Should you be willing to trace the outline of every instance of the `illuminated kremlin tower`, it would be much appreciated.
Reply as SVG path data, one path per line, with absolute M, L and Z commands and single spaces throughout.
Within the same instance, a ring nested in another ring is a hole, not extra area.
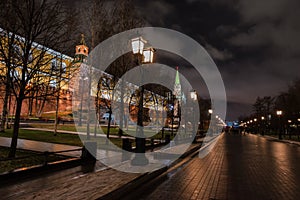
M 173 95 L 174 95 L 176 99 L 174 101 L 174 111 L 173 115 L 174 117 L 174 121 L 175 123 L 179 123 L 180 121 L 180 117 L 181 113 L 180 111 L 182 96 L 180 80 L 179 75 L 178 67 L 176 67 L 176 74 L 174 88 Z

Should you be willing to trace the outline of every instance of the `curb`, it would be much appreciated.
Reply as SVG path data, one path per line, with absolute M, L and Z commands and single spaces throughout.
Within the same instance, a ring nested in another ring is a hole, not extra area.
M 46 165 L 38 165 L 26 168 L 17 169 L 10 172 L 5 172 L 1 174 L 0 175 L 0 184 L 9 184 L 10 182 L 14 182 L 14 180 L 17 180 L 34 176 L 38 176 L 47 173 L 51 173 L 53 172 L 62 170 L 81 165 L 84 161 L 80 158 L 72 158 L 64 160 L 49 163 Z
M 253 134 L 251 135 L 256 135 L 254 136 L 265 138 L 266 140 L 278 142 L 289 144 L 300 146 L 300 142 L 289 140 L 284 140 L 284 139 L 282 140 L 278 139 L 278 138 L 266 135 L 262 136 L 264 135 L 257 134 Z
M 217 137 L 213 138 L 207 143 L 202 147 L 199 145 L 197 145 L 186 152 L 179 157 L 179 159 L 174 162 L 169 166 L 166 166 L 155 171 L 146 173 L 140 176 L 126 184 L 113 191 L 98 198 L 96 199 L 100 200 L 104 200 L 121 199 L 126 200 L 137 199 L 142 196 L 144 191 L 149 191 L 150 189 L 154 189 L 156 188 L 152 186 L 157 186 L 162 182 L 168 178 L 168 170 L 174 171 L 181 167 L 182 166 L 188 163 L 190 159 L 177 166 L 176 165 L 180 163 L 180 159 L 186 158 L 188 156 L 192 154 L 192 158 L 193 158 L 197 155 L 198 151 L 203 151 L 213 143 Z M 133 191 L 137 188 L 141 189 L 134 192 Z M 171 167 L 175 167 L 173 170 Z M 221 133 L 220 136 L 222 135 Z M 143 189 L 140 188 L 142 187 Z

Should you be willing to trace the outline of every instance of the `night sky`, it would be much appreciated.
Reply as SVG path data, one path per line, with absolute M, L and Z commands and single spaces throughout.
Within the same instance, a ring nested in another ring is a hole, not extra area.
M 257 96 L 273 96 L 285 91 L 290 83 L 300 76 L 300 11 L 300 1 L 295 0 L 190 0 L 170 1 L 142 1 L 136 2 L 140 11 L 150 25 L 164 27 L 174 29 L 188 35 L 205 47 L 217 65 L 223 78 L 226 89 L 228 101 L 228 110 L 227 119 L 231 121 L 244 114 L 249 114 L 252 110 L 251 104 L 255 102 Z
M 285 91 L 290 83 L 295 79 L 300 77 L 300 11 L 300 0 L 182 0 L 178 1 L 170 0 L 155 0 L 149 1 L 135 0 L 136 9 L 146 22 L 146 26 L 153 26 L 173 29 L 183 33 L 191 37 L 200 43 L 208 52 L 214 60 L 220 71 L 224 82 L 227 94 L 228 106 L 227 120 L 234 120 L 243 115 L 251 114 L 253 104 L 258 96 L 274 96 Z M 207 92 L 201 91 L 203 86 L 197 86 L 197 80 L 194 84 L 200 96 L 207 97 Z M 179 66 L 186 63 L 178 63 Z M 182 69 L 188 69 L 184 65 Z

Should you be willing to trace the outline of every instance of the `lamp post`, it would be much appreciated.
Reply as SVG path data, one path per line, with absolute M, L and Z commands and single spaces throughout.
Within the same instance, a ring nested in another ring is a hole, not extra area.
M 147 158 L 145 156 L 145 142 L 146 142 L 144 134 L 143 125 L 143 117 L 144 119 L 143 107 L 144 97 L 143 99 L 144 91 L 144 86 L 142 85 L 143 77 L 143 71 L 141 74 L 141 85 L 139 89 L 139 100 L 138 104 L 137 129 L 137 134 L 135 139 L 136 147 L 136 153 L 134 158 L 131 162 L 132 165 L 147 165 L 149 162 Z M 153 55 L 154 51 L 153 48 L 150 48 L 144 49 L 146 42 L 142 37 L 138 37 L 131 40 L 132 50 L 133 54 L 137 57 L 137 65 L 139 65 L 143 62 L 144 63 L 152 63 L 153 61 Z
M 278 115 L 279 125 L 279 130 L 278 137 L 281 141 L 282 137 L 282 132 L 281 128 L 282 130 L 281 123 L 282 110 L 277 110 L 276 113 L 277 117 Z
M 207 131 L 210 135 L 209 131 L 210 133 L 212 131 L 209 126 L 210 126 L 211 123 L 210 122 L 212 119 L 213 110 L 211 109 L 208 110 L 209 119 L 208 124 L 208 129 Z M 211 128 L 212 128 L 212 127 L 211 126 Z
M 192 129 L 194 137 L 194 138 L 193 142 L 196 143 L 196 139 L 197 133 L 195 129 L 196 123 L 195 114 L 193 111 L 193 124 Z M 195 90 L 193 90 L 190 92 L 190 96 L 193 101 L 197 101 L 197 94 Z M 195 110 L 194 108 L 193 110 Z M 197 124 L 198 126 L 198 123 Z
M 300 118 L 298 118 L 297 121 L 298 121 L 297 126 L 297 134 L 298 142 L 300 138 L 299 134 L 300 136 L 299 129 Z
M 82 126 L 82 119 L 83 115 L 82 117 L 83 109 L 82 111 L 83 107 L 83 101 L 85 82 L 88 78 L 89 77 L 84 77 L 84 75 L 82 75 L 79 77 L 80 83 L 81 81 L 80 88 L 80 94 L 81 92 L 80 96 L 81 94 L 80 98 L 81 96 L 80 101 L 80 106 L 79 121 L 78 126 Z
M 291 130 L 290 125 L 291 127 L 292 120 L 288 120 L 288 125 L 287 129 L 289 136 L 290 141 L 291 139 Z
M 253 119 L 254 123 L 255 134 L 259 133 L 258 132 L 258 129 L 257 118 L 255 118 Z
M 261 118 L 262 127 L 262 131 L 261 132 L 262 136 L 264 136 L 265 128 L 265 118 L 263 115 Z

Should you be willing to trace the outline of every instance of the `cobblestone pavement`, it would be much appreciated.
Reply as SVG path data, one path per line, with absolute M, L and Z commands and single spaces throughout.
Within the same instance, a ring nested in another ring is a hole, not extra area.
M 118 171 L 104 167 L 101 169 L 102 164 L 98 162 L 100 170 L 93 173 L 82 173 L 82 167 L 78 167 L 70 169 L 49 174 L 39 178 L 35 178 L 32 180 L 20 180 L 18 183 L 0 186 L 0 199 L 14 200 L 21 199 L 25 199 L 32 200 L 30 199 L 45 200 L 43 199 L 52 200 L 58 200 L 62 199 L 64 200 L 68 199 L 73 200 L 92 199 L 96 199 L 118 188 L 140 176 L 142 174 L 131 174 Z
M 299 188 L 300 182 L 300 148 L 298 145 L 279 142 L 274 141 L 270 141 L 265 138 L 252 135 L 223 135 L 214 148 L 207 156 L 201 159 L 196 156 L 191 162 L 178 172 L 170 177 L 156 188 L 153 192 L 142 199 L 201 199 L 273 199 L 300 199 L 300 192 Z

